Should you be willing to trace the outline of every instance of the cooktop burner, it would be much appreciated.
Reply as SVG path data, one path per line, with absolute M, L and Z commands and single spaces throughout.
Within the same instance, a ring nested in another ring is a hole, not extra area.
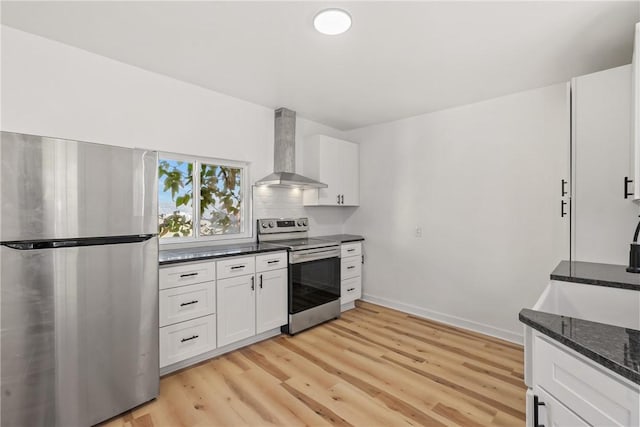
M 337 246 L 341 243 L 334 241 L 325 240 L 314 238 L 292 238 L 294 239 L 274 240 L 268 242 L 271 244 L 286 247 L 292 250 L 299 250 L 316 248 L 333 246 Z

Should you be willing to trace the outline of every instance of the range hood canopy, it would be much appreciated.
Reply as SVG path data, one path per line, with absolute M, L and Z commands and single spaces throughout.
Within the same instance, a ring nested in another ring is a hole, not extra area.
M 280 108 L 275 111 L 275 130 L 274 153 L 274 173 L 271 174 L 259 180 L 254 184 L 257 186 L 267 186 L 293 188 L 313 189 L 320 188 L 327 188 L 328 185 L 304 176 L 295 173 L 295 134 L 296 112 L 285 108 Z

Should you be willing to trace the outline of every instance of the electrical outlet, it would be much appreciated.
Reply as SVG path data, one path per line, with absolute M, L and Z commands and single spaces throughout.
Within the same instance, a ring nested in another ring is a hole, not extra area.
M 422 227 L 420 226 L 416 226 L 415 231 L 415 237 L 419 238 L 422 237 Z

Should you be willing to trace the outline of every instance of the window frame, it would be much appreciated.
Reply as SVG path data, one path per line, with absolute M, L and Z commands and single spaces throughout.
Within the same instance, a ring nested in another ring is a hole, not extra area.
M 193 235 L 185 237 L 167 237 L 158 239 L 161 245 L 170 244 L 196 243 L 222 241 L 238 240 L 252 237 L 252 219 L 250 174 L 250 162 L 190 155 L 167 152 L 158 152 L 158 168 L 160 160 L 169 160 L 193 163 L 193 175 L 192 184 L 193 188 L 192 209 Z M 201 189 L 200 176 L 200 167 L 203 163 L 209 165 L 223 166 L 241 169 L 241 183 L 240 187 L 241 205 L 241 233 L 221 234 L 209 236 L 204 236 L 200 235 L 200 193 Z M 160 180 L 158 177 L 158 193 L 160 193 Z

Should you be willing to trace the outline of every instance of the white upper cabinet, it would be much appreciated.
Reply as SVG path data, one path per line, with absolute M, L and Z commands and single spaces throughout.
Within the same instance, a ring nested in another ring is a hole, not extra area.
M 623 194 L 623 184 L 628 173 L 629 159 L 631 92 L 631 65 L 625 65 L 572 79 L 572 107 L 573 111 L 572 142 L 573 171 L 572 193 L 572 237 L 573 241 L 572 260 L 625 265 L 628 261 L 628 247 L 638 220 L 638 206 Z M 632 191 L 629 183 L 627 190 Z
M 633 196 L 633 201 L 640 201 L 640 23 L 636 23 L 632 64 L 632 73 L 631 112 L 631 178 L 633 181 L 633 191 L 628 190 Z M 625 195 L 628 193 L 625 190 Z
M 358 144 L 323 135 L 315 135 L 310 137 L 305 141 L 303 149 L 304 169 L 304 175 L 327 184 L 328 188 L 304 190 L 304 206 L 359 206 L 359 148 Z

